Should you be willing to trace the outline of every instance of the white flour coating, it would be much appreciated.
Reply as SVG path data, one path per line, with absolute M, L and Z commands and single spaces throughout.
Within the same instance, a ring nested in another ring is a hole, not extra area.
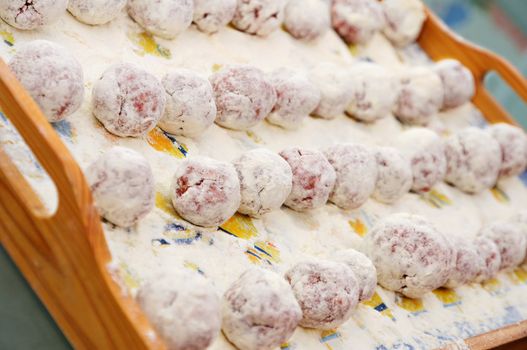
M 443 59 L 434 64 L 433 69 L 439 76 L 442 82 L 444 99 L 441 109 L 445 110 L 458 107 L 470 101 L 474 95 L 475 91 L 475 83 L 474 78 L 470 70 L 455 59 Z
M 275 153 L 263 148 L 259 148 L 245 153 L 232 162 L 239 176 L 241 192 L 241 203 L 238 212 L 255 217 L 259 217 L 274 210 L 278 210 L 285 201 L 291 192 L 292 186 L 292 170 L 288 163 L 281 157 Z
M 384 28 L 384 34 L 394 45 L 402 47 L 412 43 L 416 40 L 421 31 L 422 26 L 426 18 L 423 3 L 419 0 L 385 0 L 380 4 L 382 4 L 386 21 L 386 25 Z
M 310 78 L 320 90 L 321 96 L 320 102 L 313 114 L 324 119 L 333 119 L 342 114 L 351 101 L 352 95 L 353 78 L 349 72 L 349 68 L 332 63 L 324 62 L 316 66 L 310 73 Z
M 328 4 L 321 0 L 289 0 L 285 6 L 284 15 L 284 27 L 294 38 L 307 41 L 313 41 L 323 36 L 330 28 L 330 12 Z
M 474 281 L 480 283 L 487 281 L 492 278 L 496 277 L 500 269 L 501 263 L 501 258 L 500 251 L 498 247 L 493 240 L 483 236 L 479 236 L 475 238 L 473 243 L 476 249 L 477 254 L 481 260 L 480 266 L 481 270 L 476 274 Z
M 194 4 L 194 8 L 193 21 L 199 30 L 208 33 L 215 33 L 227 25 L 233 19 L 237 4 L 237 0 L 193 0 Z
M 398 85 L 394 75 L 388 70 L 379 64 L 367 62 L 360 62 L 351 66 L 350 73 L 353 78 L 353 96 L 351 101 L 346 110 L 348 114 L 361 121 L 368 122 L 373 122 L 389 116 L 394 106 L 398 93 Z
M 296 211 L 303 211 L 320 208 L 327 202 L 336 182 L 336 173 L 334 169 L 322 153 L 317 151 L 295 147 L 291 147 L 280 152 L 280 154 L 289 164 L 292 170 L 292 189 L 290 194 L 286 200 L 285 205 Z
M 435 185 L 444 179 L 446 172 L 447 163 L 445 153 L 445 145 L 443 140 L 434 132 L 428 129 L 415 127 L 401 133 L 397 138 L 395 144 L 410 160 L 413 174 L 413 181 L 412 190 L 416 192 L 427 192 Z
M 378 201 L 386 204 L 395 203 L 404 195 L 409 192 L 413 184 L 413 175 L 411 161 L 397 149 L 389 147 L 380 147 L 375 150 L 375 156 L 377 163 L 378 174 L 374 192 L 372 196 Z
M 32 30 L 57 21 L 66 11 L 68 0 L 0 0 L 0 17 L 7 23 L 16 28 L 24 30 Z
M 187 29 L 191 25 L 193 18 L 194 5 L 193 0 L 128 0 L 128 13 L 136 22 L 149 32 L 166 39 L 173 39 Z
M 297 129 L 302 123 L 303 119 L 313 112 L 320 102 L 320 92 L 316 85 L 308 79 L 306 75 L 297 71 L 286 68 L 281 68 L 271 73 L 269 79 L 275 90 L 277 95 L 277 100 L 271 114 L 267 115 L 267 119 L 270 123 L 281 126 L 287 129 Z
M 372 194 L 375 189 L 377 178 L 377 164 L 374 152 L 368 147 L 358 144 L 337 144 L 325 149 L 324 154 L 335 170 L 337 176 L 334 188 L 330 196 L 329 200 L 341 208 L 346 209 L 355 209 L 363 205 Z
M 527 210 L 523 210 L 511 217 L 510 221 L 519 225 L 521 230 L 522 230 L 523 234 L 527 241 Z M 526 258 L 523 263 L 527 263 L 527 251 L 526 254 Z
M 269 350 L 277 348 L 291 337 L 302 317 L 302 311 L 290 287 L 283 277 L 271 271 L 260 268 L 253 267 L 244 272 L 229 288 L 223 296 L 222 329 L 227 338 L 240 349 L 247 350 Z
M 400 213 L 401 214 L 393 214 L 378 221 L 372 230 L 364 238 L 362 248 L 375 265 L 379 284 L 389 290 L 397 291 L 411 298 L 419 298 L 431 291 L 445 284 L 449 278 L 454 262 L 454 250 L 451 244 L 445 236 L 434 228 L 425 218 L 417 215 Z
M 194 157 L 185 159 L 180 162 L 174 175 L 170 191 L 173 205 L 176 211 L 186 220 L 198 226 L 211 227 L 219 226 L 231 217 L 236 211 L 240 204 L 240 185 L 236 171 L 231 164 L 207 158 Z
M 238 130 L 246 130 L 256 125 L 270 113 L 276 101 L 276 93 L 267 76 L 258 68 L 246 65 L 229 65 L 211 76 L 210 79 L 214 92 L 217 109 L 216 123 L 221 126 L 231 129 Z
M 359 293 L 359 282 L 353 272 L 346 264 L 327 260 L 312 258 L 296 264 L 287 271 L 285 277 L 290 284 L 302 310 L 303 315 L 299 325 L 303 327 L 328 330 L 338 327 L 350 318 L 358 303 Z
M 214 123 L 216 115 L 216 107 L 213 94 L 212 87 L 208 79 L 204 78 L 192 71 L 185 69 L 178 69 L 168 73 L 162 80 L 163 85 L 166 93 L 166 106 L 163 116 L 159 122 L 159 126 L 164 130 L 175 135 L 181 135 L 189 137 L 195 137 L 201 134 Z
M 448 288 L 456 288 L 474 281 L 475 277 L 484 269 L 485 265 L 479 254 L 476 246 L 470 239 L 460 236 L 451 236 L 449 238 L 455 250 L 455 265 L 452 269 L 448 280 L 444 286 Z
M 332 25 L 335 31 L 349 44 L 365 44 L 370 41 L 374 34 L 383 29 L 385 22 L 381 5 L 377 0 L 334 0 L 332 6 L 331 13 Z
M 375 267 L 370 259 L 365 255 L 360 252 L 353 249 L 348 249 L 344 250 L 340 250 L 332 254 L 331 258 L 336 261 L 346 264 L 354 273 L 359 285 L 359 302 L 370 300 L 374 294 L 377 283 L 377 273 Z
M 498 123 L 489 126 L 488 130 L 493 138 L 497 141 L 500 146 L 501 152 L 501 158 L 502 162 L 499 174 L 500 177 L 511 177 L 519 175 L 526 169 L 527 163 L 527 135 L 521 128 L 504 123 Z
M 527 238 L 524 233 L 520 224 L 513 222 L 501 221 L 497 221 L 484 227 L 479 234 L 492 240 L 498 247 L 501 257 L 500 270 L 511 270 L 521 264 L 524 260 L 526 256 Z
M 56 122 L 64 119 L 79 109 L 84 97 L 84 83 L 82 66 L 66 48 L 52 42 L 44 40 L 35 40 L 21 47 L 9 62 L 9 67 L 32 97 L 50 122 Z
M 84 23 L 92 25 L 99 25 L 107 23 L 117 17 L 125 6 L 127 2 L 126 0 L 69 0 L 68 11 L 78 20 Z
M 399 80 L 400 84 L 399 91 L 394 108 L 393 113 L 404 123 L 415 125 L 426 125 L 430 120 L 439 110 L 443 103 L 443 86 L 439 75 L 430 68 L 417 66 L 419 67 L 410 67 L 405 69 L 399 73 Z
M 445 181 L 468 193 L 479 193 L 486 189 L 493 187 L 496 183 L 501 166 L 501 150 L 499 144 L 486 132 L 480 129 L 473 127 L 469 127 L 449 137 L 445 143 L 445 153 L 447 160 L 447 169 Z
M 284 0 L 239 0 L 237 6 L 232 22 L 235 27 L 241 31 L 251 34 L 261 36 L 266 36 L 279 28 L 283 20 Z
M 153 173 L 147 159 L 135 151 L 124 147 L 113 147 L 101 156 L 86 169 L 85 175 L 94 198 L 96 206 L 100 215 L 114 224 L 123 227 L 129 227 L 134 225 L 143 218 L 153 209 L 155 194 Z
M 170 350 L 199 350 L 207 348 L 219 334 L 221 323 L 221 304 L 214 287 L 207 279 L 196 272 L 175 266 L 165 266 L 162 271 L 152 274 L 140 287 L 137 295 L 137 299 L 141 307 L 154 327 L 163 339 Z

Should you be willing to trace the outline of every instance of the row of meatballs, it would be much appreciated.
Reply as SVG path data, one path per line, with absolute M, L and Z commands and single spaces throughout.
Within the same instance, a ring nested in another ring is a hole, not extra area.
M 523 212 L 506 221 L 495 222 L 487 226 L 472 240 L 440 233 L 424 217 L 408 214 L 394 214 L 380 220 L 363 240 L 361 249 L 364 253 L 351 249 L 333 252 L 330 258 L 306 258 L 291 267 L 283 277 L 272 271 L 259 268 L 249 268 L 226 290 L 221 301 L 217 297 L 213 285 L 204 277 L 194 272 L 170 269 L 145 281 L 138 291 L 138 300 L 147 316 L 171 349 L 205 349 L 215 338 L 221 328 L 228 340 L 241 350 L 274 349 L 289 340 L 297 326 L 327 330 L 336 328 L 348 321 L 359 302 L 370 300 L 378 283 L 386 289 L 399 292 L 411 298 L 417 298 L 439 287 L 455 288 L 472 282 L 480 283 L 495 277 L 500 270 L 510 270 L 525 262 L 527 246 L 527 212 Z M 199 328 L 192 327 L 197 321 Z

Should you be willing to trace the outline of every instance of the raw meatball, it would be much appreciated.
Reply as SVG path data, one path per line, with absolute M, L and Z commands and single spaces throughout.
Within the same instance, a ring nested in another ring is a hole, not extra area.
M 36 29 L 40 27 L 57 21 L 61 15 L 65 12 L 68 5 L 68 0 L 0 0 L 0 17 L 10 25 L 18 29 L 27 30 Z
M 363 245 L 364 250 L 375 265 L 379 284 L 389 290 L 397 291 L 411 298 L 420 298 L 426 293 L 444 285 L 450 277 L 450 273 L 454 265 L 455 252 L 451 244 L 444 235 L 438 231 L 424 218 L 416 215 L 400 213 L 392 215 L 380 220 L 364 238 Z
M 431 117 L 437 113 L 443 104 L 443 86 L 439 75 L 429 68 L 421 67 L 406 68 L 399 76 L 400 85 L 393 112 L 401 122 L 414 125 L 424 125 L 428 123 Z
M 348 71 L 344 68 L 332 63 L 323 63 L 318 65 L 315 69 L 311 71 L 311 79 L 318 88 L 321 94 L 320 103 L 312 114 L 325 119 L 333 119 L 344 112 L 346 108 L 350 103 L 353 94 L 352 87 L 352 78 Z
M 84 91 L 83 72 L 80 63 L 63 47 L 51 42 L 43 40 L 35 40 L 21 47 L 9 62 L 9 67 L 37 104 L 50 122 L 57 122 L 76 112 L 81 105 L 84 97 Z
M 149 213 L 154 206 L 155 194 L 153 173 L 147 160 L 140 154 L 130 149 L 121 147 L 114 147 L 101 156 L 86 169 L 85 175 L 95 201 L 96 206 L 100 215 L 117 226 L 126 227 L 132 226 Z
M 478 256 L 481 261 L 480 268 L 475 278 L 475 282 L 481 283 L 493 278 L 498 274 L 501 264 L 501 257 L 499 249 L 497 245 L 491 239 L 482 236 L 478 236 L 474 241 L 475 248 Z
M 267 119 L 270 123 L 278 125 L 288 129 L 293 129 L 300 126 L 304 118 L 314 111 L 320 101 L 320 92 L 315 84 L 313 84 L 304 74 L 285 68 L 283 68 L 271 73 L 270 80 L 277 94 L 277 101 L 273 108 L 272 113 L 267 116 Z
M 224 68 L 219 72 L 214 74 L 210 77 L 215 97 L 218 112 L 216 119 L 216 123 L 226 128 L 238 130 L 246 130 L 256 125 L 270 113 L 277 99 L 275 90 L 269 80 L 261 70 L 254 67 L 243 65 L 232 65 Z
M 369 258 L 363 254 L 353 249 L 337 251 L 334 255 L 334 260 L 346 264 L 353 272 L 358 280 L 359 292 L 359 302 L 366 301 L 372 298 L 377 284 L 377 273 L 375 267 Z
M 341 208 L 346 209 L 356 209 L 365 203 L 375 189 L 377 177 L 377 164 L 374 153 L 366 147 L 358 144 L 339 144 L 327 148 L 324 152 L 326 157 L 335 170 L 337 176 L 335 185 L 331 194 L 329 200 Z
M 527 239 L 524 234 L 520 225 L 516 223 L 500 221 L 491 224 L 484 228 L 480 233 L 481 236 L 491 239 L 498 247 L 501 257 L 500 269 L 512 269 L 521 264 L 524 260 L 526 255 Z
M 412 167 L 413 179 L 412 190 L 416 192 L 427 192 L 436 184 L 443 180 L 445 176 L 447 163 L 445 153 L 445 145 L 442 139 L 434 132 L 430 130 L 422 128 L 412 128 L 400 134 L 396 141 L 396 145 L 410 161 Z
M 320 0 L 289 0 L 285 8 L 284 15 L 284 25 L 286 29 L 294 38 L 307 41 L 313 41 L 324 35 L 330 29 L 330 12 L 327 4 Z
M 379 31 L 385 26 L 385 22 L 381 4 L 376 0 L 334 0 L 331 13 L 333 29 L 343 38 L 346 43 L 351 44 L 365 44 L 372 38 L 375 33 Z
M 346 112 L 356 119 L 366 122 L 373 122 L 389 116 L 394 106 L 398 93 L 395 78 L 389 71 L 380 65 L 369 62 L 360 62 L 352 66 L 350 73 L 353 77 L 353 93 L 351 101 L 347 108 Z
M 104 24 L 111 21 L 119 15 L 127 2 L 126 0 L 69 0 L 68 11 L 78 20 L 84 23 L 92 25 L 97 25 Z
M 386 22 L 384 29 L 385 36 L 394 44 L 401 47 L 415 42 L 421 31 L 426 16 L 423 4 L 420 0 L 383 0 L 381 4 L 383 8 L 384 15 Z
M 280 27 L 283 19 L 283 4 L 282 0 L 239 0 L 237 6 L 232 23 L 239 30 L 253 35 L 266 36 Z
M 287 271 L 285 277 L 290 284 L 303 312 L 303 316 L 300 325 L 304 327 L 327 330 L 335 328 L 347 321 L 358 304 L 359 292 L 359 283 L 353 271 L 343 263 L 313 259 L 308 261 L 298 263 Z
M 215 33 L 228 24 L 233 19 L 237 4 L 237 0 L 194 0 L 194 8 L 193 21 L 200 31 L 207 33 Z
M 137 299 L 141 307 L 157 331 L 166 343 L 168 349 L 177 350 L 201 350 L 207 348 L 218 335 L 221 327 L 220 300 L 216 294 L 213 286 L 206 278 L 195 272 L 171 267 L 161 272 L 156 273 L 146 280 L 139 289 Z
M 187 29 L 192 22 L 193 18 L 194 5 L 193 0 L 128 0 L 128 11 L 130 16 L 147 31 L 155 35 L 168 39 L 172 39 Z
M 439 76 L 442 82 L 444 99 L 441 109 L 444 110 L 455 108 L 460 106 L 470 101 L 474 95 L 475 91 L 475 83 L 474 78 L 470 70 L 458 61 L 453 59 L 446 59 L 438 61 L 435 65 L 433 69 Z
M 211 227 L 219 226 L 231 217 L 237 210 L 240 205 L 240 185 L 236 171 L 231 164 L 205 158 L 194 158 L 181 161 L 174 176 L 171 189 L 172 202 L 175 209 L 184 219 L 198 226 Z
M 448 138 L 446 144 L 445 152 L 447 160 L 447 171 L 445 180 L 463 191 L 470 193 L 477 193 L 495 186 L 501 166 L 501 150 L 499 144 L 486 132 L 480 129 L 473 127 L 469 127 Z
M 501 158 L 502 162 L 499 175 L 501 177 L 510 177 L 519 175 L 524 171 L 527 165 L 527 136 L 521 128 L 503 123 L 499 123 L 490 126 L 488 130 L 492 136 L 498 143 L 501 149 Z
M 413 177 L 412 166 L 408 158 L 403 155 L 400 151 L 394 148 L 382 147 L 376 150 L 375 154 L 378 171 L 375 189 L 373 196 L 379 202 L 390 204 L 395 202 L 405 194 L 409 192 L 413 184 Z
M 167 74 L 163 79 L 162 83 L 165 89 L 167 102 L 164 114 L 159 123 L 160 128 L 172 134 L 193 137 L 198 136 L 214 123 L 216 115 L 216 107 L 211 85 L 208 80 L 189 70 L 183 69 L 179 69 Z
M 230 341 L 240 349 L 249 350 L 260 350 L 277 348 L 291 337 L 302 317 L 302 311 L 290 287 L 282 277 L 273 272 L 258 268 L 251 268 L 242 274 L 230 287 L 224 294 L 223 303 L 223 320 L 222 324 L 223 332 Z
M 290 194 L 286 200 L 285 205 L 296 211 L 302 211 L 319 208 L 326 203 L 335 184 L 336 179 L 336 175 L 335 171 L 323 154 L 317 151 L 302 149 L 294 147 L 283 150 L 280 154 L 288 163 L 291 167 L 293 176 L 292 181 L 292 189 Z
M 111 134 L 123 137 L 133 137 L 142 136 L 154 128 L 162 116 L 166 103 L 165 93 L 162 85 L 156 77 L 132 64 L 122 63 L 113 65 L 105 71 L 100 79 L 95 83 L 92 96 L 93 102 L 93 114 Z
M 292 187 L 292 170 L 288 163 L 280 156 L 266 149 L 256 149 L 245 153 L 233 162 L 239 177 L 241 190 L 241 204 L 238 212 L 255 217 L 260 217 L 260 216 L 280 208 L 290 194 Z
M 451 288 L 455 288 L 473 281 L 478 274 L 483 268 L 483 260 L 481 260 L 476 247 L 471 241 L 463 237 L 451 236 L 453 237 L 448 237 L 455 248 L 455 265 L 450 273 L 450 277 L 444 287 Z

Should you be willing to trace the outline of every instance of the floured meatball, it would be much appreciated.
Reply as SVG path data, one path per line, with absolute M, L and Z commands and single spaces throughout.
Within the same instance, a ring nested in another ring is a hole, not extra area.
M 142 136 L 154 128 L 162 116 L 164 111 L 166 99 L 164 90 L 162 85 L 156 77 L 134 65 L 126 63 L 121 63 L 113 65 L 105 71 L 99 80 L 95 83 L 92 94 L 93 114 L 104 126 L 112 134 L 123 137 L 133 137 Z
M 233 19 L 237 4 L 237 0 L 194 0 L 194 8 L 193 21 L 199 30 L 206 33 L 215 33 L 228 24 Z
M 478 193 L 494 186 L 497 180 L 501 166 L 501 150 L 499 144 L 486 132 L 480 129 L 473 127 L 469 127 L 448 138 L 446 144 L 445 152 L 447 160 L 447 171 L 445 180 L 465 192 L 470 193 Z
M 446 237 L 438 231 L 424 218 L 416 215 L 400 213 L 388 216 L 380 220 L 368 234 L 364 237 L 363 244 L 364 251 L 371 259 L 377 270 L 377 275 L 379 284 L 389 290 L 397 291 L 411 298 L 420 298 L 426 293 L 444 285 L 448 280 L 454 264 L 455 251 Z
M 331 194 L 329 200 L 341 208 L 346 209 L 356 209 L 365 203 L 375 189 L 377 177 L 377 164 L 374 153 L 365 146 L 357 144 L 338 144 L 325 149 L 324 154 L 335 170 L 337 176 L 335 185 Z
M 369 258 L 363 254 L 353 249 L 349 249 L 345 250 L 341 250 L 334 253 L 333 258 L 337 261 L 346 264 L 353 272 L 357 278 L 359 289 L 359 302 L 366 301 L 372 298 L 377 284 L 377 273 L 375 267 Z
M 452 236 L 448 237 L 455 248 L 455 265 L 450 273 L 450 277 L 444 287 L 451 288 L 455 288 L 473 281 L 478 274 L 483 268 L 483 262 L 478 254 L 478 251 L 475 245 L 469 240 L 463 237 Z
M 390 204 L 395 202 L 405 194 L 409 192 L 413 184 L 413 177 L 412 166 L 408 158 L 395 148 L 382 147 L 376 149 L 375 154 L 378 171 L 376 185 L 373 197 L 380 202 Z
M 352 98 L 352 78 L 349 72 L 344 67 L 331 63 L 321 63 L 311 71 L 310 79 L 320 90 L 321 96 L 320 103 L 312 114 L 325 119 L 334 119 L 339 115 L 344 113 Z
M 460 106 L 470 101 L 474 95 L 475 91 L 475 83 L 474 78 L 470 70 L 458 61 L 453 59 L 445 59 L 437 62 L 434 66 L 434 71 L 438 74 L 441 79 L 443 87 L 443 93 L 444 97 L 441 109 L 444 110 L 455 108 Z
M 501 257 L 500 269 L 510 270 L 516 267 L 522 263 L 526 256 L 527 238 L 524 234 L 520 225 L 512 222 L 498 221 L 484 227 L 480 233 L 481 236 L 491 239 L 498 247 Z
M 200 274 L 192 271 L 171 267 L 152 275 L 140 286 L 136 299 L 156 330 L 166 343 L 168 349 L 179 350 L 199 350 L 207 348 L 219 334 L 221 323 L 221 310 L 220 302 L 212 284 Z
M 38 28 L 52 23 L 58 20 L 60 16 L 64 14 L 68 5 L 68 0 L 0 0 L 0 17 L 10 25 L 18 29 L 27 30 L 37 29 Z
M 214 123 L 216 115 L 216 107 L 211 85 L 208 80 L 189 70 L 183 69 L 179 69 L 167 74 L 162 81 L 166 94 L 166 106 L 164 114 L 159 123 L 160 128 L 172 134 L 193 137 L 198 136 Z
M 294 147 L 283 150 L 280 154 L 288 163 L 292 170 L 292 189 L 290 194 L 286 200 L 285 205 L 296 211 L 304 211 L 318 208 L 324 205 L 327 201 L 336 181 L 336 175 L 335 171 L 323 154 L 317 151 L 302 149 Z
M 442 139 L 434 132 L 430 130 L 422 128 L 412 128 L 399 135 L 396 141 L 397 146 L 410 161 L 412 167 L 413 179 L 412 190 L 416 192 L 427 192 L 436 184 L 442 181 L 445 176 L 447 163 L 445 153 L 445 145 Z
M 193 18 L 194 5 L 193 0 L 128 0 L 128 11 L 130 16 L 141 26 L 149 32 L 160 37 L 168 39 L 172 39 L 187 29 L 192 22 Z
M 273 72 L 270 76 L 270 81 L 276 91 L 277 99 L 271 114 L 267 115 L 267 120 L 271 123 L 289 129 L 293 129 L 300 126 L 304 118 L 314 111 L 320 101 L 320 92 L 315 84 L 314 84 L 303 74 L 286 68 L 282 68 Z
M 437 113 L 443 104 L 443 86 L 439 75 L 429 68 L 423 67 L 414 67 L 406 69 L 398 75 L 400 84 L 393 112 L 400 121 L 407 124 L 418 125 L 425 125 L 429 122 L 431 117 Z
M 347 321 L 358 304 L 359 292 L 359 283 L 354 273 L 349 267 L 342 263 L 323 260 L 313 259 L 308 261 L 298 263 L 287 271 L 285 277 L 290 284 L 303 312 L 303 316 L 300 325 L 304 327 L 327 330 L 335 328 Z
M 280 156 L 266 149 L 256 149 L 245 153 L 233 162 L 239 177 L 241 192 L 241 204 L 238 212 L 255 217 L 260 217 L 260 216 L 280 208 L 290 194 L 292 187 L 292 170 L 288 163 Z
M 519 225 L 520 229 L 522 230 L 523 234 L 527 241 L 527 210 L 524 210 L 519 212 L 512 217 L 510 221 L 515 224 Z M 527 256 L 526 254 L 526 259 L 523 263 L 527 263 Z
M 381 5 L 377 0 L 334 0 L 331 13 L 333 29 L 343 38 L 346 43 L 351 44 L 365 44 L 372 38 L 374 34 L 382 29 L 385 25 L 385 21 Z
M 155 194 L 153 173 L 147 160 L 140 154 L 130 149 L 121 147 L 114 147 L 101 156 L 86 169 L 85 175 L 95 201 L 95 204 L 100 215 L 115 225 L 123 227 L 131 227 L 151 211 L 154 205 Z
M 242 274 L 229 288 L 224 294 L 223 303 L 223 316 L 222 329 L 227 338 L 240 349 L 254 350 L 267 349 L 275 349 L 291 337 L 302 317 L 302 311 L 290 287 L 282 277 L 273 272 L 258 268 L 251 268 Z
M 37 104 L 50 122 L 56 122 L 62 120 L 77 111 L 81 105 L 84 97 L 84 86 L 82 66 L 64 47 L 45 40 L 36 40 L 22 46 L 13 57 L 9 63 L 9 67 Z
M 186 220 L 198 226 L 211 227 L 219 226 L 231 217 L 237 210 L 240 204 L 240 185 L 236 171 L 231 164 L 222 162 L 207 158 L 197 158 L 182 160 L 177 169 L 172 182 L 171 191 L 172 202 L 177 213 Z
M 84 23 L 92 25 L 98 25 L 107 23 L 117 17 L 126 4 L 127 0 L 69 0 L 68 11 L 78 20 Z
M 237 6 L 232 23 L 238 30 L 251 34 L 261 36 L 266 36 L 279 28 L 283 20 L 283 2 L 280 0 L 239 0 Z
M 350 103 L 347 108 L 346 112 L 351 116 L 361 121 L 368 122 L 373 122 L 389 116 L 394 106 L 398 91 L 398 87 L 395 77 L 386 69 L 380 65 L 369 62 L 360 62 L 353 65 L 350 72 L 353 78 L 353 95 Z
M 499 174 L 500 177 L 510 177 L 519 175 L 524 171 L 527 165 L 527 136 L 521 128 L 504 123 L 499 123 L 490 126 L 488 130 L 493 138 L 497 141 L 500 146 L 501 152 L 501 158 L 502 162 Z
M 474 244 L 478 256 L 481 261 L 480 268 L 474 280 L 479 283 L 484 282 L 492 278 L 496 277 L 500 269 L 501 263 L 501 258 L 500 251 L 498 247 L 493 240 L 483 236 L 479 236 L 474 240 Z
M 284 11 L 284 25 L 286 29 L 294 38 L 307 41 L 313 41 L 324 35 L 330 28 L 330 13 L 328 4 L 327 4 L 320 0 L 289 0 Z
M 231 65 L 212 75 L 210 79 L 214 92 L 217 109 L 216 123 L 227 128 L 237 130 L 246 130 L 256 125 L 270 113 L 277 99 L 275 90 L 269 80 L 262 71 L 254 67 L 243 65 Z
M 420 0 L 383 0 L 381 3 L 386 21 L 386 25 L 384 28 L 384 34 L 393 44 L 402 47 L 412 43 L 418 38 L 425 20 L 426 16 L 423 4 Z

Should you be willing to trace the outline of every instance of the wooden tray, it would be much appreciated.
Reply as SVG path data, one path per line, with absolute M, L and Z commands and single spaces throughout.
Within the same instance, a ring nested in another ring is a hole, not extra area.
M 59 205 L 55 213 L 48 215 L 43 205 L 6 154 L 0 148 L 0 240 L 3 245 L 74 347 L 80 349 L 162 349 L 164 346 L 133 299 L 125 294 L 108 271 L 108 264 L 111 259 L 98 216 L 93 205 L 91 195 L 80 168 L 41 112 L 4 63 L 0 61 L 0 106 L 53 180 L 58 190 Z M 490 122 L 504 121 L 511 123 L 515 122 L 484 88 L 483 79 L 488 70 L 496 70 L 523 99 L 527 101 L 527 83 L 518 71 L 504 60 L 496 55 L 466 42 L 449 31 L 430 11 L 418 42 L 433 59 L 452 57 L 459 60 L 473 71 L 477 83 L 474 101 Z M 465 340 L 468 346 L 475 349 L 485 349 L 512 341 L 527 335 L 527 321 Z

